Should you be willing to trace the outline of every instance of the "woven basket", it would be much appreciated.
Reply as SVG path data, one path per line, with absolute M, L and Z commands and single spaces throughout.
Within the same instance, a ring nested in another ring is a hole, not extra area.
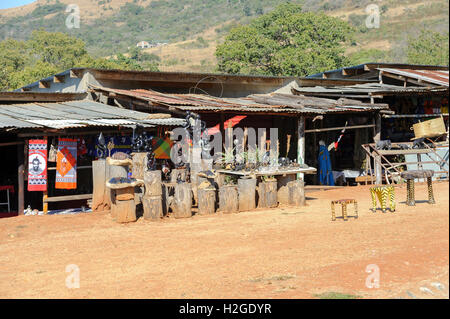
M 415 138 L 413 139 L 425 138 L 429 138 L 439 136 L 445 134 L 446 134 L 446 130 L 443 118 L 441 117 L 434 119 L 425 121 L 420 123 L 414 124 L 412 129 L 414 130 Z

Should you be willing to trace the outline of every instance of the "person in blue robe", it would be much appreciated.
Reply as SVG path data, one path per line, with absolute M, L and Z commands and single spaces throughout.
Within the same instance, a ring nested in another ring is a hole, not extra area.
M 335 185 L 333 176 L 332 172 L 331 161 L 329 153 L 327 147 L 323 141 L 319 141 L 319 154 L 318 158 L 319 168 L 319 181 L 320 185 L 326 185 L 333 186 Z

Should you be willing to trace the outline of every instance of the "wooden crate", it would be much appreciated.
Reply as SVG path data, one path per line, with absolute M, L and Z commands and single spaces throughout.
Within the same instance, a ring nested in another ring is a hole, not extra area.
M 446 129 L 443 118 L 439 117 L 431 120 L 429 120 L 419 123 L 413 125 L 414 135 L 415 133 L 415 139 L 424 138 L 430 138 L 442 135 L 446 133 Z

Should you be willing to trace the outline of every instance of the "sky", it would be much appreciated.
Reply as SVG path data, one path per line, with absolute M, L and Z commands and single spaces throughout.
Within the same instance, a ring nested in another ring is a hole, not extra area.
M 0 9 L 10 8 L 12 7 L 16 7 L 31 3 L 37 0 L 0 0 Z

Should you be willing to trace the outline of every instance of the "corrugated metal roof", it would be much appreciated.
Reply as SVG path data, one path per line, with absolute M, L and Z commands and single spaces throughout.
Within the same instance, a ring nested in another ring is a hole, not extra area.
M 348 86 L 340 86 L 326 87 L 322 86 L 308 87 L 300 87 L 294 88 L 294 91 L 301 93 L 325 93 L 348 94 L 371 94 L 394 93 L 420 93 L 441 92 L 448 91 L 448 87 L 441 86 L 439 87 L 429 87 L 431 88 L 416 86 L 418 87 L 402 87 L 394 85 L 383 84 L 377 83 L 367 83 L 365 84 L 360 84 Z
M 151 90 L 130 90 L 114 89 L 95 86 L 90 86 L 94 90 L 107 92 L 147 101 L 153 104 L 170 108 L 174 108 L 185 111 L 222 111 L 262 113 L 282 113 L 303 114 L 307 113 L 316 114 L 324 114 L 330 112 L 334 113 L 339 112 L 343 113 L 347 112 L 370 111 L 386 108 L 387 110 L 388 105 L 376 105 L 348 100 L 344 101 L 338 101 L 327 99 L 317 98 L 304 98 L 291 94 L 281 94 L 277 93 L 261 95 L 253 95 L 243 98 L 221 98 L 208 95 L 190 94 L 167 94 L 158 92 Z M 270 104 L 266 101 L 271 99 Z M 277 103 L 271 100 L 276 99 Z M 308 104 L 304 100 L 308 99 Z
M 151 114 L 124 109 L 88 100 L 82 100 L 78 101 L 69 101 L 57 103 L 40 103 L 18 104 L 10 104 L 0 105 L 0 128 L 51 128 L 55 129 L 76 128 L 95 126 L 132 126 L 139 125 L 147 127 L 152 127 L 160 125 L 171 126 L 180 126 L 185 124 L 185 120 L 177 118 L 156 118 Z
M 425 82 L 449 87 L 449 71 L 441 70 L 426 70 L 412 69 L 382 68 L 378 68 L 378 70 L 387 73 L 403 76 Z

